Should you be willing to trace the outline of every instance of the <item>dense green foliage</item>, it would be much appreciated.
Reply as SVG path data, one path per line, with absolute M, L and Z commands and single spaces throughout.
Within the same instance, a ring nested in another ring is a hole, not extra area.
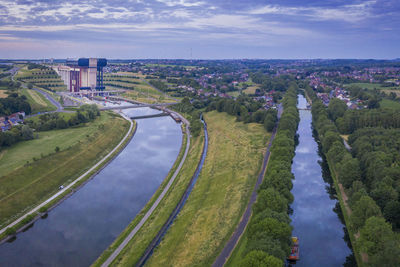
M 54 129 L 63 129 L 74 126 L 94 120 L 100 113 L 96 105 L 82 105 L 76 112 L 72 117 L 66 120 L 61 116 L 57 113 L 49 113 L 39 116 L 39 120 L 32 120 L 28 121 L 28 125 L 38 131 L 46 131 Z
M 346 134 L 350 134 L 358 129 L 366 127 L 372 127 L 395 128 L 400 128 L 400 112 L 396 110 L 388 109 L 365 109 L 361 110 L 348 110 L 341 116 L 336 119 L 336 123 L 340 132 Z
M 271 148 L 271 154 L 264 180 L 261 184 L 256 202 L 253 207 L 253 215 L 248 227 L 248 239 L 245 250 L 246 255 L 242 261 L 242 266 L 281 266 L 290 252 L 291 240 L 291 232 L 290 219 L 288 215 L 289 206 L 293 201 L 293 197 L 291 193 L 293 175 L 291 172 L 291 163 L 294 156 L 295 144 L 295 139 L 299 117 L 298 111 L 296 107 L 297 101 L 297 86 L 292 83 L 283 100 L 284 111 L 280 120 L 276 135 Z M 267 264 L 266 257 L 272 257 L 271 263 Z
M 368 266 L 397 266 L 400 259 L 400 238 L 391 228 L 399 229 L 400 211 L 399 195 L 400 189 L 400 169 L 399 165 L 400 137 L 399 129 L 369 128 L 365 126 L 378 126 L 374 123 L 383 124 L 383 119 L 387 114 L 374 110 L 350 111 L 353 117 L 358 118 L 358 122 L 353 124 L 358 128 L 349 138 L 349 142 L 352 147 L 352 154 L 345 148 L 335 124 L 329 117 L 333 118 L 329 111 L 315 95 L 311 88 L 307 89 L 308 94 L 313 100 L 312 112 L 313 118 L 313 125 L 317 132 L 322 145 L 322 149 L 326 156 L 330 165 L 336 174 L 339 181 L 344 187 L 349 197 L 349 205 L 352 211 L 348 227 L 355 233 L 360 232 L 360 237 L 356 242 L 357 248 L 368 254 Z M 342 118 L 339 113 L 336 121 L 339 126 Z M 387 224 L 381 214 L 392 224 Z M 349 111 L 345 111 L 344 117 L 348 116 Z M 396 127 L 392 120 L 390 127 Z M 374 116 L 380 117 L 373 121 Z
M 28 102 L 26 97 L 22 95 L 23 96 L 19 96 L 17 93 L 13 93 L 8 96 L 8 97 L 4 98 L 0 98 L 0 115 L 4 116 L 5 115 L 9 115 L 18 112 L 23 111 L 27 114 L 31 114 L 31 107 Z
M 20 141 L 33 139 L 34 138 L 32 129 L 30 129 L 30 127 L 26 125 L 19 125 L 11 128 L 11 130 L 3 132 L 0 132 L 0 149 L 4 147 L 7 147 L 12 145 Z
M 225 112 L 236 117 L 238 121 L 243 121 L 246 123 L 254 122 L 263 124 L 267 131 L 272 131 L 276 123 L 277 119 L 277 111 L 274 109 L 268 109 L 270 110 L 261 109 L 263 105 L 259 102 L 253 100 L 249 97 L 245 95 L 240 95 L 236 100 L 225 98 L 217 98 L 212 100 L 207 106 L 206 111 L 216 110 L 219 112 Z

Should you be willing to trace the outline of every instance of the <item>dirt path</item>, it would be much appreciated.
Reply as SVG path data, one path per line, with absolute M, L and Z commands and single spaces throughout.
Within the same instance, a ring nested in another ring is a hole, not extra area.
M 345 208 L 348 215 L 349 216 L 351 216 L 352 212 L 352 211 L 349 206 L 348 203 L 348 197 L 345 192 L 343 185 L 340 183 L 338 183 L 339 188 L 341 193 Z

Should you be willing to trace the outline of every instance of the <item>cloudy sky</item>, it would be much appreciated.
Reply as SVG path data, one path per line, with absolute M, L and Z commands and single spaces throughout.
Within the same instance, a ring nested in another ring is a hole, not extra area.
M 94 1 L 76 0 L 67 1 L 51 0 L 34 1 L 26 0 L 0 0 L 0 58 L 51 58 L 84 57 L 131 58 L 191 58 L 216 59 L 241 58 L 400 58 L 400 0 L 205 0 L 98 0 Z

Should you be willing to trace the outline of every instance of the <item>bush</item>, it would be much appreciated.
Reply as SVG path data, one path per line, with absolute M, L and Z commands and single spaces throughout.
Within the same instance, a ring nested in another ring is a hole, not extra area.
M 16 233 L 16 229 L 13 227 L 8 227 L 5 232 L 6 235 L 15 235 Z

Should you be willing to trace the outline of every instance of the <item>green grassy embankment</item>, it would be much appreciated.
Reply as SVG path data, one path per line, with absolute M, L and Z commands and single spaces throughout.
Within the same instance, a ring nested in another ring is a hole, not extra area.
M 0 171 L 0 226 L 3 227 L 57 192 L 60 185 L 69 183 L 81 175 L 113 149 L 125 135 L 129 127 L 129 122 L 112 113 L 102 113 L 101 117 L 92 122 L 80 127 L 43 132 L 39 132 L 39 139 L 21 142 L 1 152 Z M 57 146 L 61 149 L 58 153 L 54 152 Z
M 27 97 L 27 100 L 30 105 L 32 109 L 32 114 L 39 113 L 37 112 L 53 111 L 57 109 L 53 104 L 41 94 L 33 90 L 23 88 L 20 91 L 21 94 Z
M 148 266 L 210 266 L 235 229 L 244 211 L 257 178 L 261 165 L 266 141 L 269 136 L 262 125 L 253 123 L 247 124 L 236 122 L 235 117 L 215 111 L 203 114 L 208 125 L 209 137 L 209 145 L 206 160 L 200 175 L 194 188 L 181 212 L 148 262 Z
M 189 153 L 182 168 L 168 192 L 149 218 L 139 231 L 120 254 L 113 263 L 113 265 L 132 265 L 137 262 L 146 249 L 168 218 L 179 201 L 185 190 L 195 170 L 200 159 L 204 143 L 204 134 L 202 133 L 199 137 L 191 138 Z M 100 266 L 108 257 L 121 243 L 124 239 L 140 221 L 164 189 L 166 185 L 177 168 L 180 162 L 183 157 L 186 146 L 187 139 L 185 134 L 180 153 L 173 167 L 164 181 L 157 191 L 143 209 L 130 224 L 113 243 L 99 258 L 92 266 Z

